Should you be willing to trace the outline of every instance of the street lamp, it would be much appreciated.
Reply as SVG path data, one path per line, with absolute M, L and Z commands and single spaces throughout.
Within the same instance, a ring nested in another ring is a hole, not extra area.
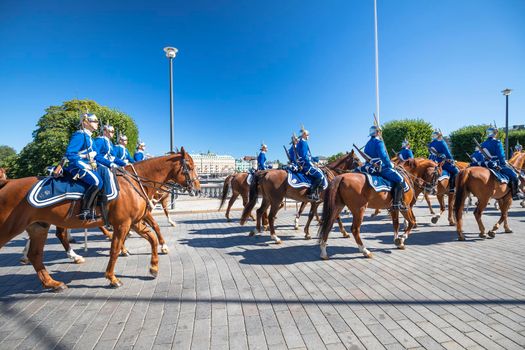
M 173 47 L 165 47 L 164 50 L 166 54 L 166 56 L 169 60 L 169 69 L 170 91 L 170 153 L 174 153 L 173 144 L 173 89 L 173 81 L 172 64 L 173 60 L 176 56 L 178 49 Z
M 506 97 L 506 109 L 505 128 L 505 151 L 506 159 L 509 159 L 509 139 L 508 120 L 508 107 L 509 95 L 511 94 L 512 90 L 508 88 L 507 88 L 500 92 Z

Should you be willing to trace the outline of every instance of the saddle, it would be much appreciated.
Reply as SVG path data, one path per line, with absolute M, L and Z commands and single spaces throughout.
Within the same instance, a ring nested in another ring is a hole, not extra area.
M 309 177 L 302 173 L 296 172 L 294 172 L 289 169 L 287 170 L 288 174 L 288 184 L 293 188 L 309 188 L 313 185 Z M 328 183 L 326 174 L 323 171 L 322 189 L 324 190 L 328 187 Z
M 368 183 L 376 192 L 389 192 L 393 189 L 392 182 L 384 178 L 379 175 L 373 174 L 368 173 L 364 171 L 355 171 L 364 175 L 365 175 Z M 409 191 L 410 187 L 406 181 L 403 181 L 403 188 L 404 192 Z

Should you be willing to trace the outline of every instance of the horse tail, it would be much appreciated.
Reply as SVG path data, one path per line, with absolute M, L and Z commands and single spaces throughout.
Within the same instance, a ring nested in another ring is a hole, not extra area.
M 326 241 L 335 221 L 339 214 L 336 209 L 336 204 L 338 196 L 338 192 L 340 184 L 343 178 L 342 176 L 338 176 L 332 181 L 330 183 L 324 194 L 323 205 L 322 219 L 322 223 L 318 233 L 319 237 L 319 242 Z
M 454 212 L 456 219 L 459 214 L 462 210 L 463 212 L 465 200 L 468 194 L 468 191 L 466 187 L 470 172 L 468 168 L 467 169 L 460 171 L 457 176 L 455 193 L 456 192 L 454 204 Z
M 247 220 L 256 204 L 258 196 L 258 189 L 259 185 L 258 184 L 261 177 L 265 176 L 266 172 L 258 172 L 253 175 L 252 181 L 250 185 L 249 196 L 249 200 L 247 204 L 244 208 L 241 217 L 240 224 L 243 225 Z
M 220 205 L 218 211 L 220 211 L 224 204 L 226 200 L 229 189 L 232 179 L 234 176 L 234 174 L 230 174 L 232 175 L 227 176 L 225 180 L 224 181 L 223 188 Z

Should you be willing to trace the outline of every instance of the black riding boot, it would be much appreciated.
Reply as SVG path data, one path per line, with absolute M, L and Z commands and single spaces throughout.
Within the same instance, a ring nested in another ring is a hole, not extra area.
M 450 175 L 449 184 L 449 193 L 455 193 L 455 184 L 456 176 L 458 175 Z
M 510 186 L 513 200 L 519 200 L 524 199 L 524 198 L 523 194 L 519 191 L 519 180 L 510 180 Z
M 392 210 L 406 210 L 406 208 L 403 202 L 403 197 L 404 191 L 402 183 L 399 183 L 395 184 L 392 190 Z
M 104 193 L 100 193 L 98 201 L 99 204 L 101 209 L 102 216 L 106 229 L 110 229 L 109 218 L 108 220 L 107 201 L 108 203 L 107 195 Z
M 312 183 L 311 187 L 309 189 L 307 196 L 308 199 L 312 201 L 318 201 L 319 199 L 319 195 L 318 190 L 321 184 L 321 182 L 319 181 L 315 183 Z
M 96 198 L 99 192 L 98 186 L 92 185 L 86 191 L 82 200 L 82 205 L 80 213 L 78 216 L 81 220 L 96 220 L 97 218 L 94 212 L 94 206 Z

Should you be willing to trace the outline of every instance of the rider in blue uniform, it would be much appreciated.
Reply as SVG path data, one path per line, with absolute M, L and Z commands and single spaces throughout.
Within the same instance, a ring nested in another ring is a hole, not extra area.
M 402 141 L 402 148 L 398 155 L 398 156 L 401 161 L 405 161 L 409 159 L 413 159 L 414 157 L 414 155 L 411 149 L 410 148 L 410 144 L 408 140 L 407 139 L 404 139 L 403 143 Z
M 296 151 L 297 161 L 299 167 L 299 171 L 309 177 L 312 183 L 307 195 L 309 200 L 318 201 L 319 199 L 318 188 L 322 183 L 324 175 L 313 163 L 318 161 L 318 159 L 312 156 L 307 141 L 309 137 L 309 132 L 302 127 L 300 132 L 299 139 L 295 148 Z
M 403 177 L 394 169 L 386 150 L 385 144 L 381 138 L 382 129 L 377 126 L 372 126 L 369 131 L 370 140 L 367 143 L 364 148 L 364 153 L 371 159 L 365 163 L 364 168 L 370 173 L 375 173 L 388 180 L 392 183 L 392 210 L 403 210 L 406 208 L 403 202 L 404 182 Z
M 482 153 L 477 146 L 476 149 L 470 156 L 471 160 L 470 166 L 484 166 L 485 164 L 485 158 Z
M 97 137 L 94 141 L 96 147 L 97 155 L 97 160 L 104 165 L 109 168 L 119 166 L 124 166 L 127 164 L 120 159 L 115 157 L 115 147 L 111 141 L 114 135 L 115 130 L 113 126 L 107 124 L 103 126 L 102 136 Z
M 144 142 L 140 141 L 139 140 L 137 147 L 137 149 L 134 155 L 134 161 L 137 162 L 145 159 L 145 148 L 146 144 Z
M 80 129 L 72 135 L 65 153 L 68 163 L 64 170 L 70 174 L 75 179 L 83 182 L 89 185 L 82 200 L 81 209 L 79 216 L 80 220 L 94 220 L 96 217 L 92 209 L 95 203 L 97 195 L 103 187 L 103 181 L 97 171 L 98 162 L 102 157 L 97 157 L 97 152 L 91 136 L 93 132 L 98 129 L 98 118 L 93 114 L 86 113 L 81 117 L 80 124 Z
M 291 142 L 290 143 L 291 145 L 289 149 L 288 148 L 289 163 L 288 167 L 291 171 L 296 172 L 300 169 L 297 163 L 297 157 L 296 146 L 298 142 L 298 139 L 294 132 L 291 138 Z
M 134 161 L 126 147 L 127 143 L 128 143 L 128 139 L 126 135 L 120 135 L 119 139 L 119 143 L 115 148 L 115 156 L 123 161 L 127 164 L 132 163 L 134 163 Z
M 455 166 L 455 162 L 442 135 L 441 131 L 436 130 L 432 134 L 432 140 L 428 146 L 430 154 L 430 159 L 438 163 L 443 162 L 442 168 L 449 172 L 450 176 L 449 183 L 449 192 L 454 194 L 455 188 L 455 179 L 458 173 L 459 173 L 459 169 Z
M 502 173 L 509 177 L 513 200 L 523 199 L 523 195 L 519 191 L 518 178 L 518 174 L 507 164 L 503 148 L 501 141 L 496 138 L 499 130 L 495 127 L 489 127 L 487 130 L 487 138 L 481 145 L 485 153 L 491 158 L 487 160 L 486 165 L 488 168 L 497 169 Z
M 270 169 L 273 167 L 271 165 L 267 164 L 267 162 L 266 153 L 268 149 L 266 145 L 265 144 L 261 144 L 260 152 L 257 158 L 257 170 L 265 170 Z
M 523 147 L 519 142 L 518 140 L 517 143 L 514 148 L 515 152 L 521 152 L 523 149 Z

